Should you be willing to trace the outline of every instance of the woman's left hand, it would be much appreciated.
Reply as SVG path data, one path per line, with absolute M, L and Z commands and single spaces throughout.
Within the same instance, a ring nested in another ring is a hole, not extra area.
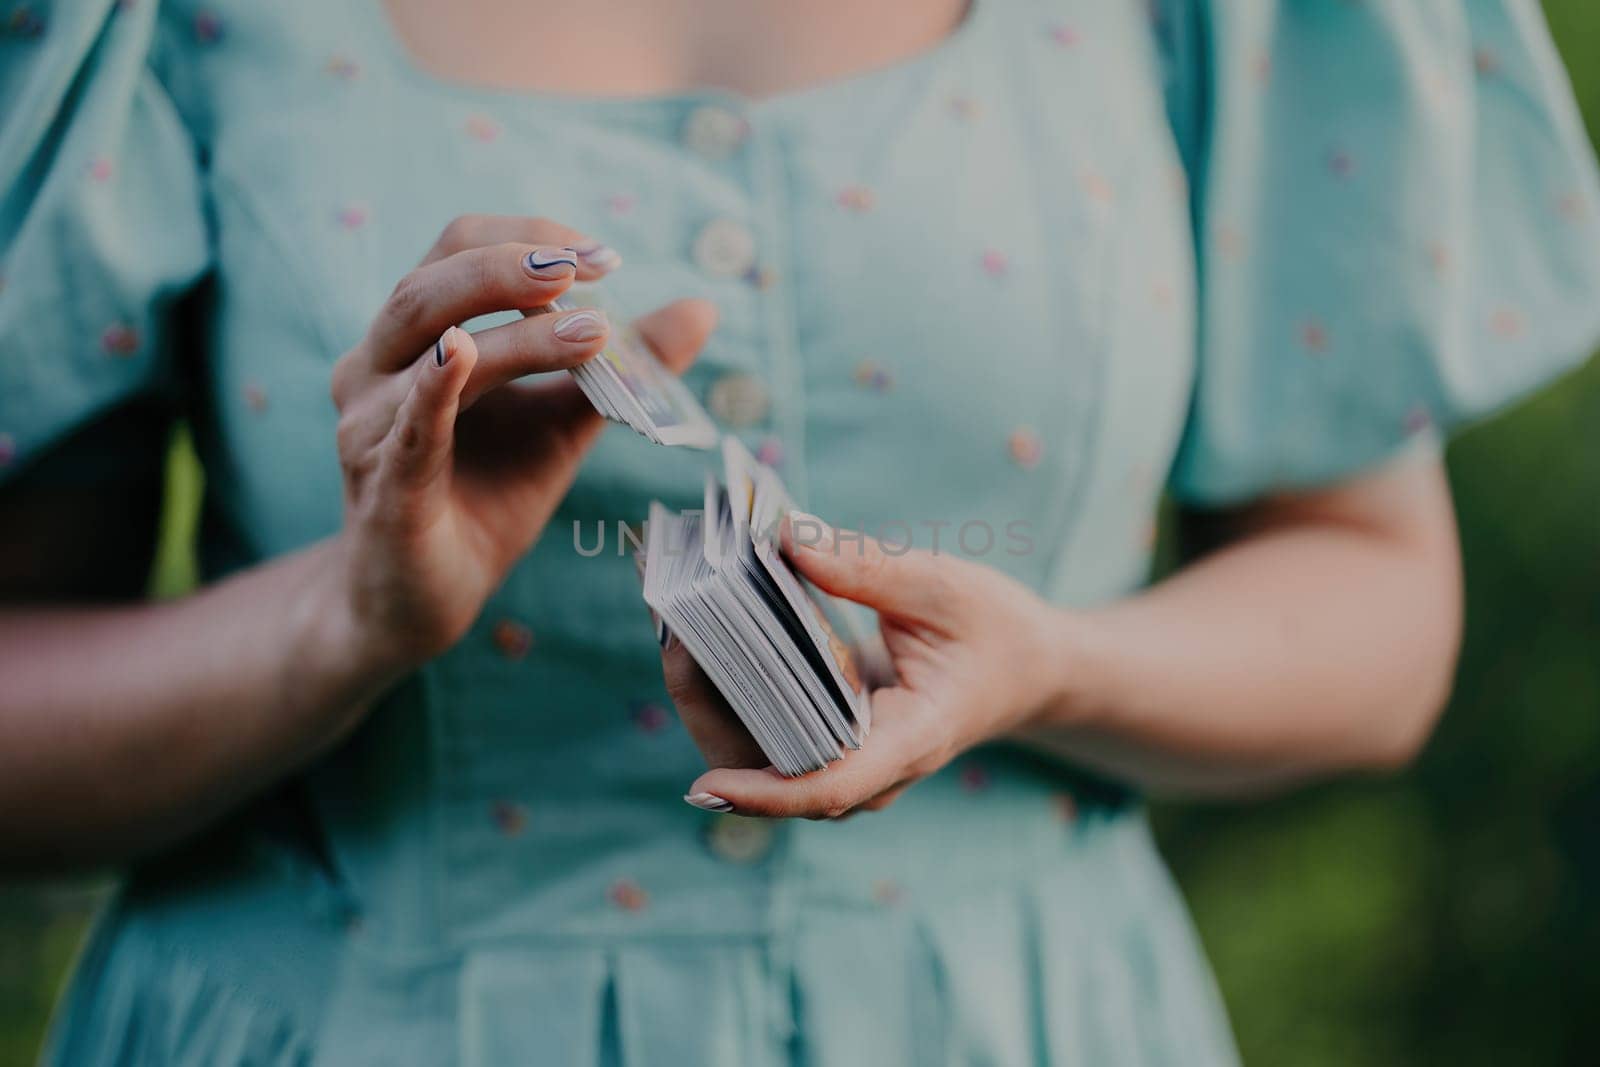
M 838 818 L 863 808 L 875 811 L 970 747 L 1020 731 L 1060 691 L 1055 680 L 1068 675 L 1062 630 L 1066 617 L 1021 584 L 991 568 L 948 555 L 883 545 L 863 535 L 835 532 L 813 517 L 797 514 L 784 527 L 784 552 L 797 569 L 824 591 L 875 608 L 894 679 L 872 693 L 872 729 L 861 747 L 824 769 L 789 779 L 773 769 L 679 642 L 663 653 L 668 688 L 687 727 L 713 768 L 696 780 L 685 799 L 696 806 L 754 816 Z

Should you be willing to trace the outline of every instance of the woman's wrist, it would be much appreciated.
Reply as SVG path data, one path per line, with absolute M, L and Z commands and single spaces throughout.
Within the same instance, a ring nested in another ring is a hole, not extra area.
M 354 719 L 391 684 L 416 666 L 402 654 L 396 642 L 385 640 L 357 610 L 350 577 L 349 543 L 341 533 L 306 550 L 309 557 L 291 609 L 291 646 L 287 659 L 287 681 L 297 706 L 346 712 Z
M 1038 731 L 1081 728 L 1100 723 L 1107 715 L 1112 659 L 1104 630 L 1095 614 L 1045 605 L 1041 620 L 1032 627 L 1037 637 L 1031 642 L 1034 667 L 1030 676 L 1039 679 L 1033 706 L 1014 733 L 1025 735 Z

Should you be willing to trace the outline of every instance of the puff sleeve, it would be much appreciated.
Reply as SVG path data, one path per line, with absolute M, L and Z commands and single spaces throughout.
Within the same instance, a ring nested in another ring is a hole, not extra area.
M 160 20 L 156 3 L 76 0 L 49 6 L 16 7 L 0 35 L 0 380 L 0 482 L 15 475 L 77 429 L 132 401 L 147 399 L 173 384 L 169 310 L 205 273 L 211 258 L 195 144 L 150 62 Z
M 1169 99 L 1191 180 L 1200 276 L 1199 362 L 1191 415 L 1171 479 L 1174 495 L 1193 504 L 1220 505 L 1272 491 L 1332 482 L 1382 461 L 1417 436 L 1432 436 L 1498 408 L 1585 359 L 1600 335 L 1600 194 L 1593 154 L 1538 5 L 1530 0 L 1218 0 L 1166 6 L 1175 69 Z

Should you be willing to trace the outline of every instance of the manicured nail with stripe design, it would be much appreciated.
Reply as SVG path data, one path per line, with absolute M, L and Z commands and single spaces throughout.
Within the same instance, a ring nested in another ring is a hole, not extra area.
M 524 268 L 530 275 L 541 280 L 554 280 L 575 275 L 578 267 L 577 251 L 569 247 L 552 248 L 538 247 L 527 253 L 523 261 Z
M 569 342 L 585 342 L 594 340 L 602 336 L 607 328 L 606 320 L 603 314 L 593 309 L 583 309 L 565 315 L 557 320 L 552 327 L 553 333 L 558 339 Z
M 575 252 L 584 265 L 604 273 L 609 273 L 621 265 L 623 259 L 616 250 L 600 242 L 591 242 L 578 246 Z
M 714 794 L 702 792 L 685 795 L 683 799 L 690 805 L 707 811 L 725 813 L 734 810 L 731 802 Z
M 454 347 L 453 332 L 458 328 L 452 325 L 444 332 L 436 342 L 434 350 L 434 355 L 436 367 L 443 368 L 449 360 Z

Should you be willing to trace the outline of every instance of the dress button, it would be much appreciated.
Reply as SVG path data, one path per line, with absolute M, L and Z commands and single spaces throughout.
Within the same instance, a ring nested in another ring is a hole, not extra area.
M 736 428 L 752 426 L 764 420 L 769 408 L 769 394 L 764 384 L 755 376 L 744 373 L 730 373 L 713 383 L 708 394 L 708 404 L 713 415 L 725 424 Z
M 746 275 L 756 263 L 756 247 L 754 238 L 749 229 L 740 223 L 728 218 L 719 218 L 707 223 L 695 239 L 692 251 L 693 261 L 706 274 L 720 278 L 737 278 Z
M 723 861 L 739 864 L 753 864 L 764 858 L 772 848 L 774 831 L 771 823 L 765 820 L 734 815 L 719 815 L 708 832 L 710 850 Z
M 687 117 L 681 131 L 684 144 L 699 155 L 711 160 L 725 160 L 740 148 L 749 135 L 750 127 L 744 118 L 723 107 L 712 105 L 696 107 Z

